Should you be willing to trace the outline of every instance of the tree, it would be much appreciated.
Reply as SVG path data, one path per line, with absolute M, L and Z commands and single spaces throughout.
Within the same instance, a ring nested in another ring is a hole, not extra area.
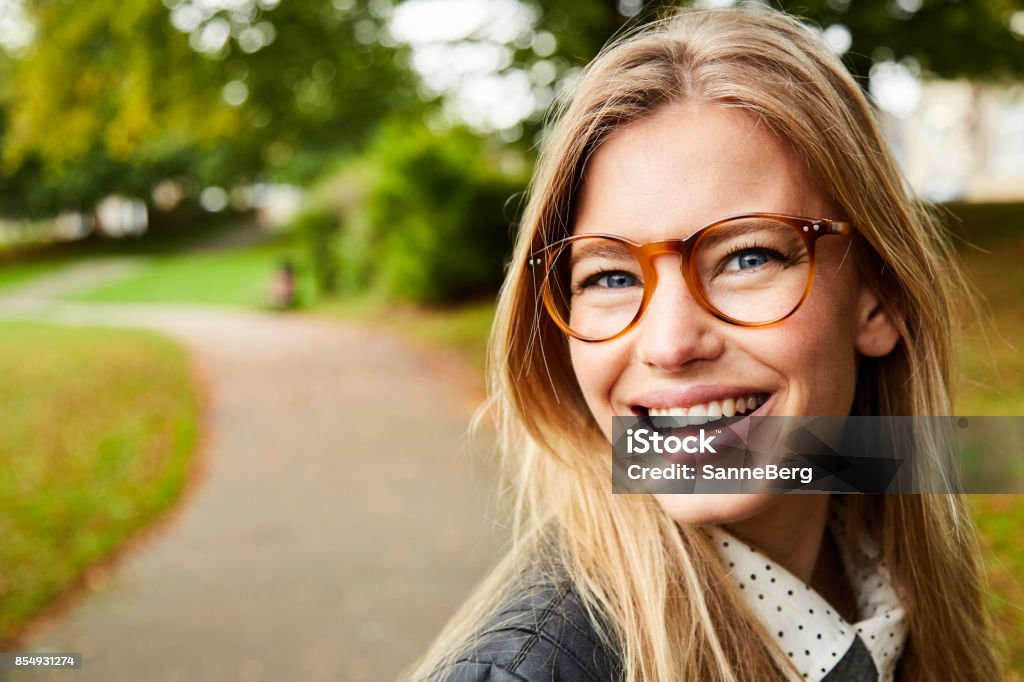
M 889 58 L 897 60 L 912 58 L 920 64 L 924 72 L 942 78 L 966 78 L 976 80 L 990 80 L 998 78 L 1019 78 L 1024 72 L 1024 32 L 1012 30 L 1013 13 L 1024 11 L 1024 3 L 1019 0 L 864 0 L 803 0 L 799 2 L 782 2 L 784 8 L 807 18 L 824 28 L 838 24 L 848 28 L 852 42 L 843 59 L 855 75 L 866 78 L 874 61 Z
M 142 195 L 160 178 L 179 176 L 196 184 L 231 184 L 256 177 L 316 174 L 337 153 L 360 148 L 382 113 L 418 106 L 412 74 L 402 64 L 402 48 L 381 40 L 389 6 L 379 0 L 316 2 L 265 0 L 219 3 L 167 0 L 162 4 L 148 0 L 30 0 L 26 7 L 37 34 L 25 55 L 7 62 L 2 97 L 3 122 L 0 137 L 5 208 L 18 208 L 19 197 L 10 190 L 28 185 L 36 187 L 35 199 L 22 207 L 22 212 L 39 212 L 67 206 L 88 206 L 107 192 L 124 191 Z
M 945 78 L 963 77 L 984 80 L 1003 77 L 1019 78 L 1024 71 L 1024 13 L 1024 2 L 1019 0 L 843 0 L 777 0 L 769 4 L 806 18 L 823 29 L 840 24 L 848 30 L 852 41 L 843 59 L 855 75 L 866 79 L 874 59 L 883 57 L 916 59 L 926 72 Z M 557 55 L 580 67 L 591 59 L 605 42 L 624 26 L 659 15 L 669 8 L 683 3 L 658 0 L 644 3 L 618 0 L 524 0 L 538 11 L 538 29 L 550 31 L 558 40 Z M 624 13 L 637 12 L 629 19 Z

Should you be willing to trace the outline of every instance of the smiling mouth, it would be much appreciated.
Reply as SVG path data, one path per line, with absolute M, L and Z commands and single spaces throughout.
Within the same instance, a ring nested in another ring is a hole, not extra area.
M 678 425 L 696 426 L 728 419 L 753 413 L 771 397 L 771 393 L 751 393 L 688 406 L 653 407 L 639 405 L 631 407 L 635 416 L 648 417 L 673 417 Z

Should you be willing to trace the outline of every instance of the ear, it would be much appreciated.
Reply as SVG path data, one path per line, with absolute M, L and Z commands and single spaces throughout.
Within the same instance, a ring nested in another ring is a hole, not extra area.
M 855 347 L 860 354 L 871 357 L 883 357 L 891 352 L 899 340 L 903 320 L 897 317 L 897 313 L 881 305 L 877 293 L 869 286 L 862 282 L 859 288 L 858 303 L 857 309 L 858 313 Z

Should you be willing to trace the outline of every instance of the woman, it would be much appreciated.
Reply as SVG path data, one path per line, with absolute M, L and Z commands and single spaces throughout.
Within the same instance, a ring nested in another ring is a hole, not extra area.
M 612 415 L 684 414 L 711 419 L 735 415 L 949 415 L 953 326 L 967 291 L 962 272 L 938 222 L 911 200 L 859 87 L 813 31 L 785 15 L 762 8 L 681 12 L 610 45 L 584 72 L 545 142 L 507 281 L 500 296 L 491 347 L 492 385 L 515 510 L 512 550 L 446 630 L 411 677 L 450 680 L 940 680 L 993 680 L 1001 678 L 984 617 L 974 532 L 962 499 L 956 496 L 702 495 L 611 495 L 608 457 Z

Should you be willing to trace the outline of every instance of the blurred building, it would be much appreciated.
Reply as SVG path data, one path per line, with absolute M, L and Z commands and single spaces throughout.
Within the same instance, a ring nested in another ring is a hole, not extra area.
M 1024 86 L 1005 86 L 983 85 L 961 81 L 924 81 L 916 89 L 904 87 L 904 98 L 900 105 L 883 110 L 883 125 L 915 189 L 928 198 L 937 201 L 958 200 L 983 202 L 1024 200 Z

